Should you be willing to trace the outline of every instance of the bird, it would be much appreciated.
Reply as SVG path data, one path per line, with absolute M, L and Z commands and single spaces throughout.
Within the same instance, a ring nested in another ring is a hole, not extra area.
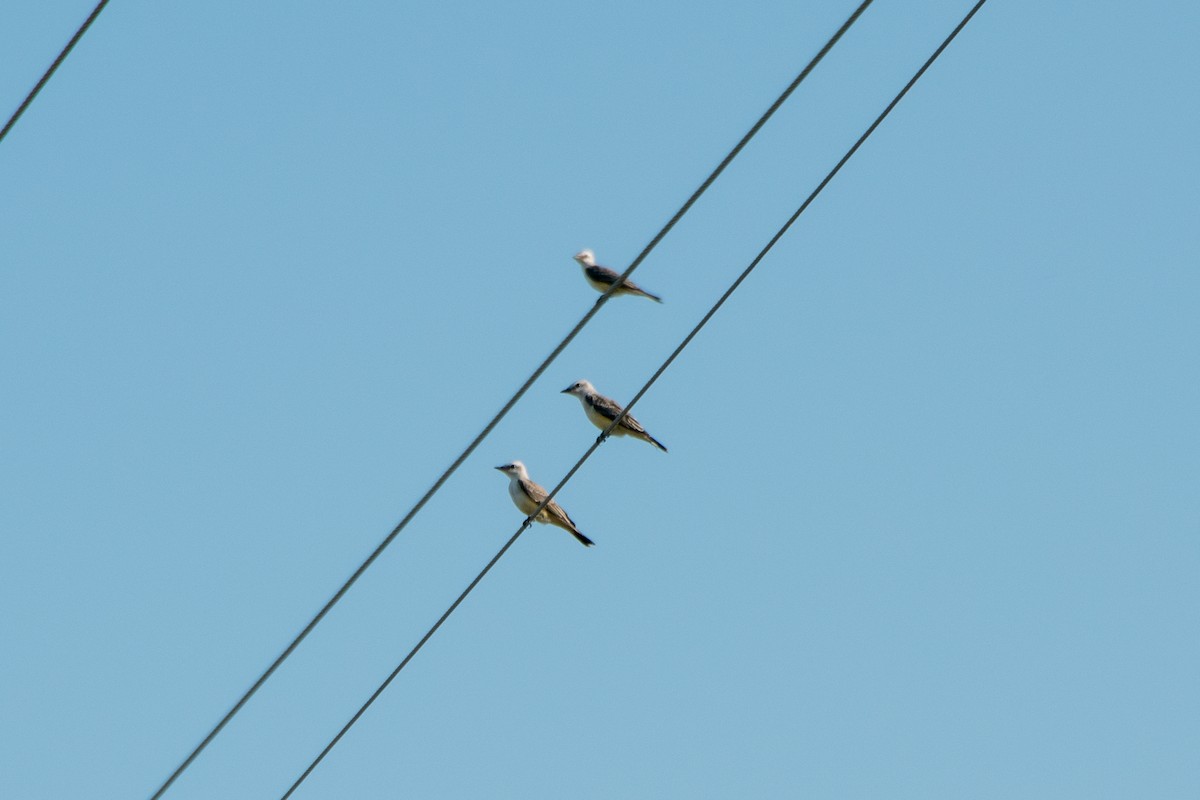
M 599 292 L 604 293 L 620 278 L 620 273 L 596 263 L 594 252 L 589 249 L 583 249 L 573 257 L 583 269 L 585 277 L 590 285 Z M 645 290 L 626 278 L 613 295 L 627 294 L 646 297 L 659 303 L 663 302 L 660 297 Z
M 588 418 L 595 426 L 603 431 L 616 419 L 624 408 L 613 400 L 598 393 L 588 380 L 578 380 L 561 392 L 575 396 L 580 400 Z M 667 448 L 647 432 L 643 426 L 631 415 L 626 414 L 618 425 L 612 430 L 612 434 L 618 436 L 630 435 L 647 442 L 667 453 Z
M 549 494 L 543 487 L 530 479 L 525 465 L 520 461 L 515 461 L 494 468 L 508 475 L 510 481 L 509 492 L 514 503 L 521 512 L 527 515 L 532 514 Z M 595 543 L 581 532 L 563 508 L 555 501 L 551 500 L 534 520 L 540 523 L 550 524 L 568 531 L 584 546 L 593 546 Z

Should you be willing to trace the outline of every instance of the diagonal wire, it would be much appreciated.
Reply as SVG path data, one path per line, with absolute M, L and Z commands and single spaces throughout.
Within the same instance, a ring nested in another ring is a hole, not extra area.
M 310 621 L 151 796 L 151 800 L 158 800 L 309 634 L 469 456 L 592 318 L 620 285 L 642 262 L 710 186 L 871 4 L 874 0 L 864 0 L 705 180 L 634 260 L 617 281 L 602 295 L 568 334 L 541 363 L 492 419 L 434 483 L 386 537 L 325 604 Z
M 110 0 L 100 0 L 89 16 L 77 31 L 34 87 L 0 130 L 0 141 L 2 141 L 52 76 L 99 15 Z
M 526 520 L 375 691 L 310 764 L 280 799 L 287 800 L 397 676 L 529 526 L 533 521 L 629 413 L 635 405 L 682 352 L 804 212 L 969 22 L 987 0 L 979 0 L 818 185 L 655 372 L 624 409 L 608 426 Z

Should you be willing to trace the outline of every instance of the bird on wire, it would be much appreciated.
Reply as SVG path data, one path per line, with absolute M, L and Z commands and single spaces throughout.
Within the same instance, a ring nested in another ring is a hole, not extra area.
M 531 515 L 546 498 L 548 493 L 543 487 L 530 479 L 525 465 L 520 461 L 513 462 L 494 468 L 506 474 L 510 481 L 509 492 L 514 503 L 521 512 L 527 515 Z M 584 546 L 593 546 L 594 542 L 583 534 L 566 512 L 557 502 L 551 500 L 534 520 L 543 524 L 550 524 L 568 531 Z
M 561 392 L 572 395 L 579 399 L 589 420 L 601 431 L 605 430 L 622 411 L 622 407 L 613 400 L 597 392 L 592 384 L 586 380 L 578 380 Z M 664 452 L 668 449 L 660 442 L 648 433 L 645 429 L 632 415 L 627 414 L 612 431 L 612 435 L 621 436 L 632 436 L 653 445 Z
M 590 285 L 599 292 L 604 293 L 622 276 L 612 269 L 596 264 L 594 251 L 585 248 L 573 257 L 583 269 L 585 277 Z M 612 295 L 632 295 L 645 297 L 660 303 L 664 302 L 660 297 L 645 290 L 626 279 Z

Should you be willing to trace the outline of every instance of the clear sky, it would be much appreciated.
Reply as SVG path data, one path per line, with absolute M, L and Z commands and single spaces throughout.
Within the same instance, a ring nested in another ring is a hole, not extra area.
M 295 796 L 299 798 L 489 797 L 1194 798 L 1200 795 L 1200 93 L 1200 12 L 1194 3 L 992 1 L 635 411 L 670 454 L 630 439 L 608 441 L 558 497 L 597 547 L 541 525 L 527 533 Z M 855 3 L 350 3 L 115 0 L 0 148 L 0 375 L 0 796 L 14 800 L 146 797 L 344 580 L 595 299 L 570 256 L 583 247 L 623 269 L 854 7 Z M 627 400 L 971 5 L 970 0 L 879 1 L 636 274 L 667 302 L 614 299 L 167 797 L 276 798 L 522 521 L 493 466 L 520 457 L 538 482 L 552 486 L 595 438 L 576 400 L 558 392 L 578 377 Z M 0 5 L 0 106 L 9 113 L 93 6 L 92 0 Z

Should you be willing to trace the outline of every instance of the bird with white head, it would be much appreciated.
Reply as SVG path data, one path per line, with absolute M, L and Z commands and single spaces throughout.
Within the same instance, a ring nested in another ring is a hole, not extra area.
M 509 492 L 514 504 L 523 513 L 527 515 L 533 514 L 549 494 L 544 488 L 530 479 L 525 465 L 520 461 L 513 461 L 495 468 L 510 478 Z M 586 546 L 594 545 L 593 541 L 580 532 L 565 510 L 556 501 L 551 500 L 533 521 L 545 524 L 550 524 L 568 531 L 581 543 Z
M 585 248 L 575 255 L 574 259 L 582 268 L 586 279 L 591 286 L 599 292 L 604 293 L 621 278 L 621 274 L 609 268 L 596 263 L 594 251 Z M 660 297 L 645 290 L 626 278 L 612 295 L 630 295 L 646 297 L 659 303 L 663 302 Z

